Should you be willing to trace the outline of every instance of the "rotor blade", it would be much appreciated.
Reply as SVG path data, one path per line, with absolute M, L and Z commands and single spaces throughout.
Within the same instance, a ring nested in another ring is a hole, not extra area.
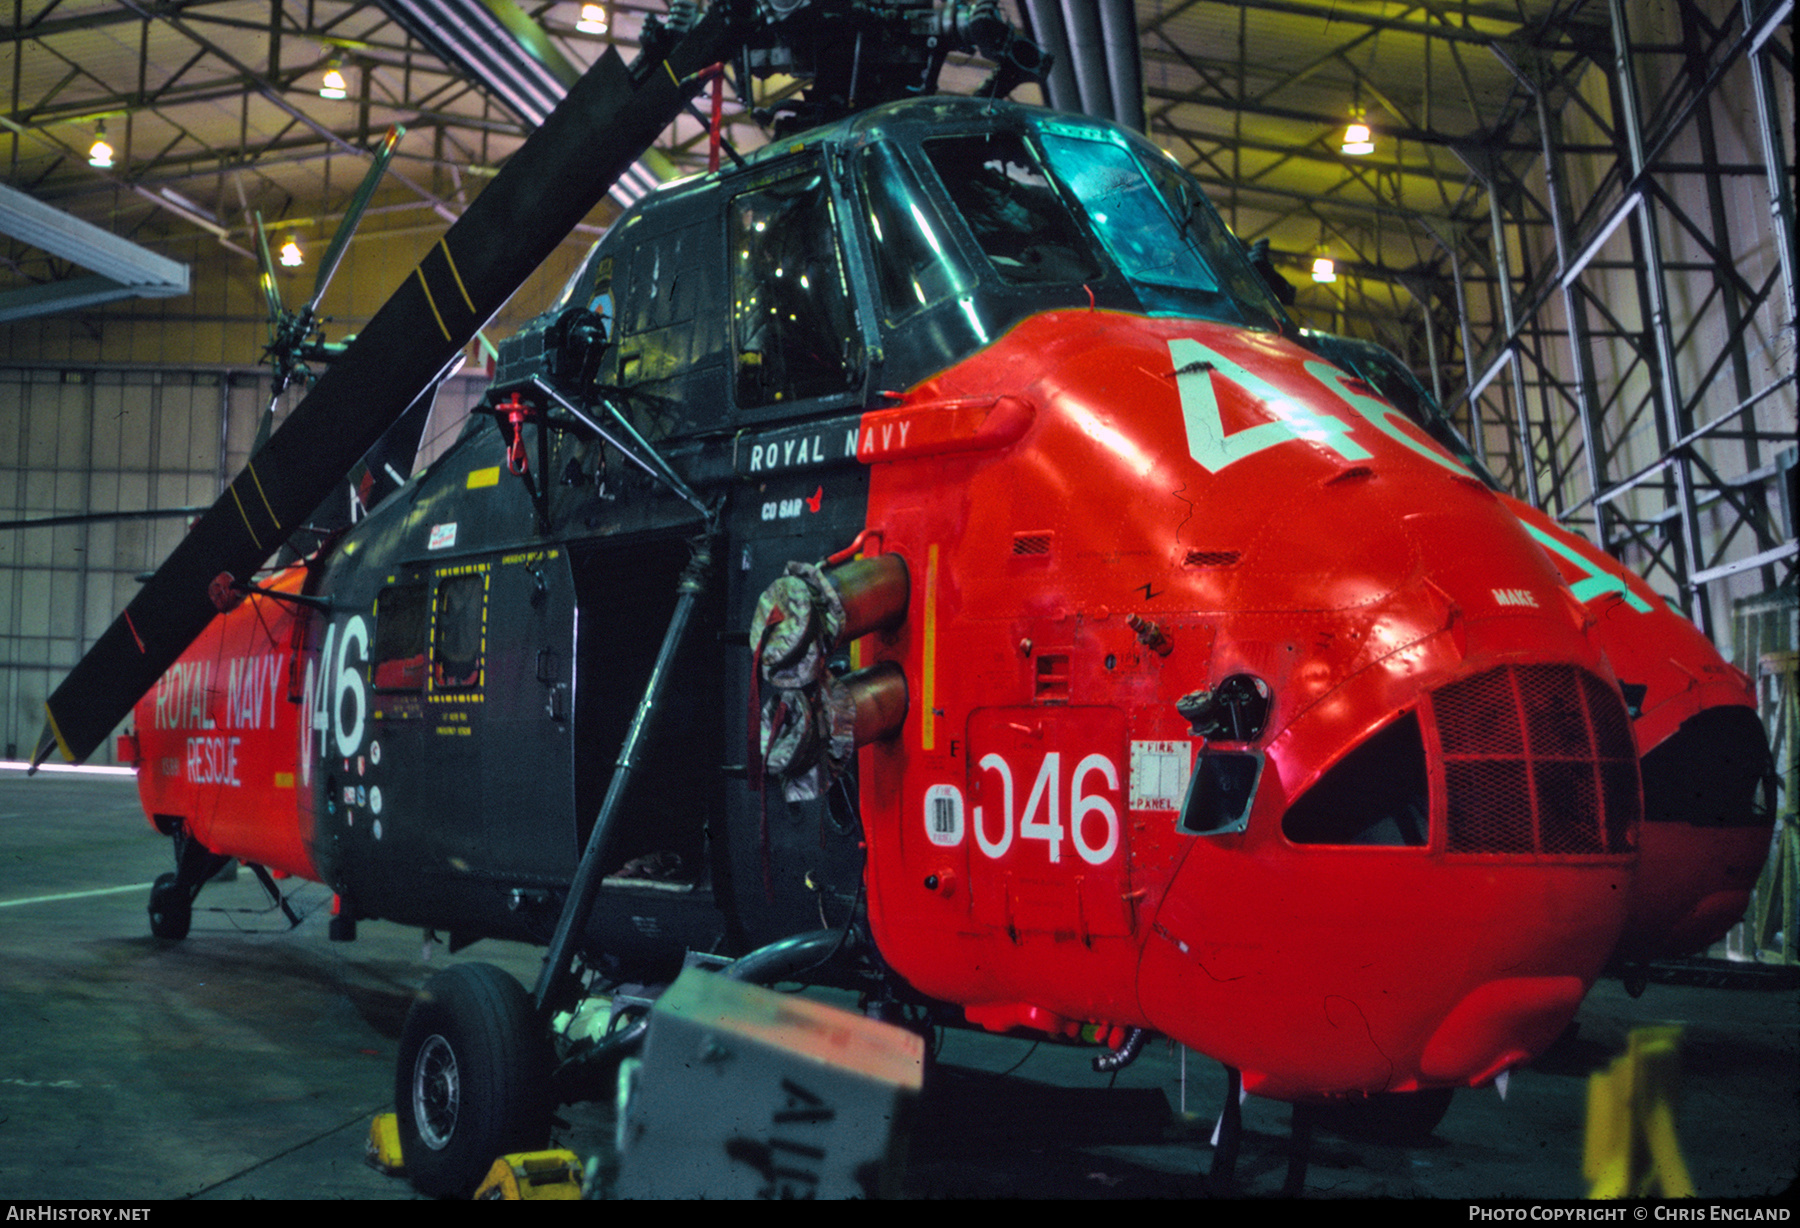
M 277 373 L 273 393 L 264 413 L 259 420 L 256 433 L 250 451 L 250 456 L 254 457 L 260 453 L 272 434 L 275 408 L 281 394 L 283 381 Z
M 319 266 L 312 296 L 304 310 L 309 314 L 316 314 L 317 309 L 369 202 L 384 175 L 399 140 L 407 130 L 396 125 L 389 128 L 382 142 L 377 148 L 372 162 L 334 234 L 330 245 Z
M 628 68 L 610 47 L 512 158 L 322 377 L 46 702 L 47 721 L 33 757 L 39 764 L 56 748 L 73 761 L 85 760 L 216 614 L 207 587 L 222 571 L 244 580 L 253 574 L 458 353 L 671 121 L 700 86 L 698 74 L 735 44 L 739 5 L 719 3 L 661 59 Z
M 266 231 L 263 225 L 260 210 L 252 212 L 256 244 L 255 248 L 259 269 L 259 282 L 264 292 L 269 316 L 270 336 L 273 341 L 284 313 L 284 309 L 278 290 L 268 245 Z
M 198 516 L 207 509 L 200 507 L 176 507 L 133 511 L 99 512 L 47 516 L 0 521 L 0 531 L 9 531 L 123 521 L 159 519 Z

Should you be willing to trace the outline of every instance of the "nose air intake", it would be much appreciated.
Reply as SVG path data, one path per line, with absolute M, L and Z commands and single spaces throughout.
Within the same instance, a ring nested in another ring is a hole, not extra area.
M 1535 854 L 1552 857 L 1635 852 L 1641 807 L 1635 750 L 1622 701 L 1602 680 L 1575 667 L 1564 665 L 1508 665 L 1456 682 L 1431 694 L 1431 703 L 1444 759 L 1448 852 L 1455 853 Z

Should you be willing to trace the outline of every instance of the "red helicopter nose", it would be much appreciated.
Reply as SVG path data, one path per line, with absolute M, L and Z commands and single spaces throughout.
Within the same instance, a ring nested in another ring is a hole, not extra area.
M 1628 897 L 1640 812 L 1635 750 L 1625 707 L 1553 573 L 1500 506 L 1469 484 L 1383 470 L 1378 462 L 1353 478 L 1362 506 L 1349 522 L 1339 477 L 1295 493 L 1261 541 L 1278 566 L 1322 567 L 1319 524 L 1385 525 L 1334 550 L 1332 577 L 1311 605 L 1242 613 L 1220 621 L 1209 671 L 1263 677 L 1276 700 L 1258 747 L 1207 744 L 1195 766 L 1266 748 L 1253 806 L 1234 831 L 1188 809 L 1182 826 L 1202 832 L 1162 902 L 1140 969 L 1140 1000 L 1159 1029 L 1204 1040 L 1207 1052 L 1243 1070 L 1246 1088 L 1278 1099 L 1483 1083 L 1554 1042 L 1617 941 Z M 1250 570 L 1236 581 L 1242 598 L 1270 587 Z

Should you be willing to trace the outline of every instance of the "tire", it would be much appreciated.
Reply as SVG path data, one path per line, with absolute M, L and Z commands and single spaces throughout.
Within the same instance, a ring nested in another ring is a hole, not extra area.
M 155 880 L 149 897 L 148 910 L 150 929 L 155 938 L 179 942 L 189 934 L 192 914 L 192 898 L 186 889 L 180 886 L 175 873 L 169 872 L 161 875 Z
M 1452 1102 L 1454 1088 L 1437 1088 L 1411 1092 L 1377 1094 L 1362 1100 L 1327 1104 L 1318 1107 L 1315 1124 L 1343 1137 L 1397 1146 L 1417 1145 L 1427 1139 L 1441 1122 Z
M 456 966 L 430 980 L 410 1007 L 402 1033 L 396 1070 L 395 1099 L 405 1173 L 420 1192 L 434 1196 L 469 1197 L 499 1155 L 542 1149 L 548 1137 L 550 1110 L 548 1095 L 550 1041 L 527 993 L 513 977 L 490 965 L 476 963 Z

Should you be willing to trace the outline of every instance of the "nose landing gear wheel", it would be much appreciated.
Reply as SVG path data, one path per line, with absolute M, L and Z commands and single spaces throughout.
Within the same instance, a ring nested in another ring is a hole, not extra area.
M 541 1149 L 548 1136 L 550 1105 L 547 1097 L 550 1049 L 548 1036 L 522 986 L 507 973 L 486 964 L 464 964 L 433 977 L 413 1003 L 403 1029 L 396 1070 L 395 1099 L 403 1161 L 409 1178 L 423 1194 L 465 1197 L 471 1194 L 496 1158 L 508 1153 Z

